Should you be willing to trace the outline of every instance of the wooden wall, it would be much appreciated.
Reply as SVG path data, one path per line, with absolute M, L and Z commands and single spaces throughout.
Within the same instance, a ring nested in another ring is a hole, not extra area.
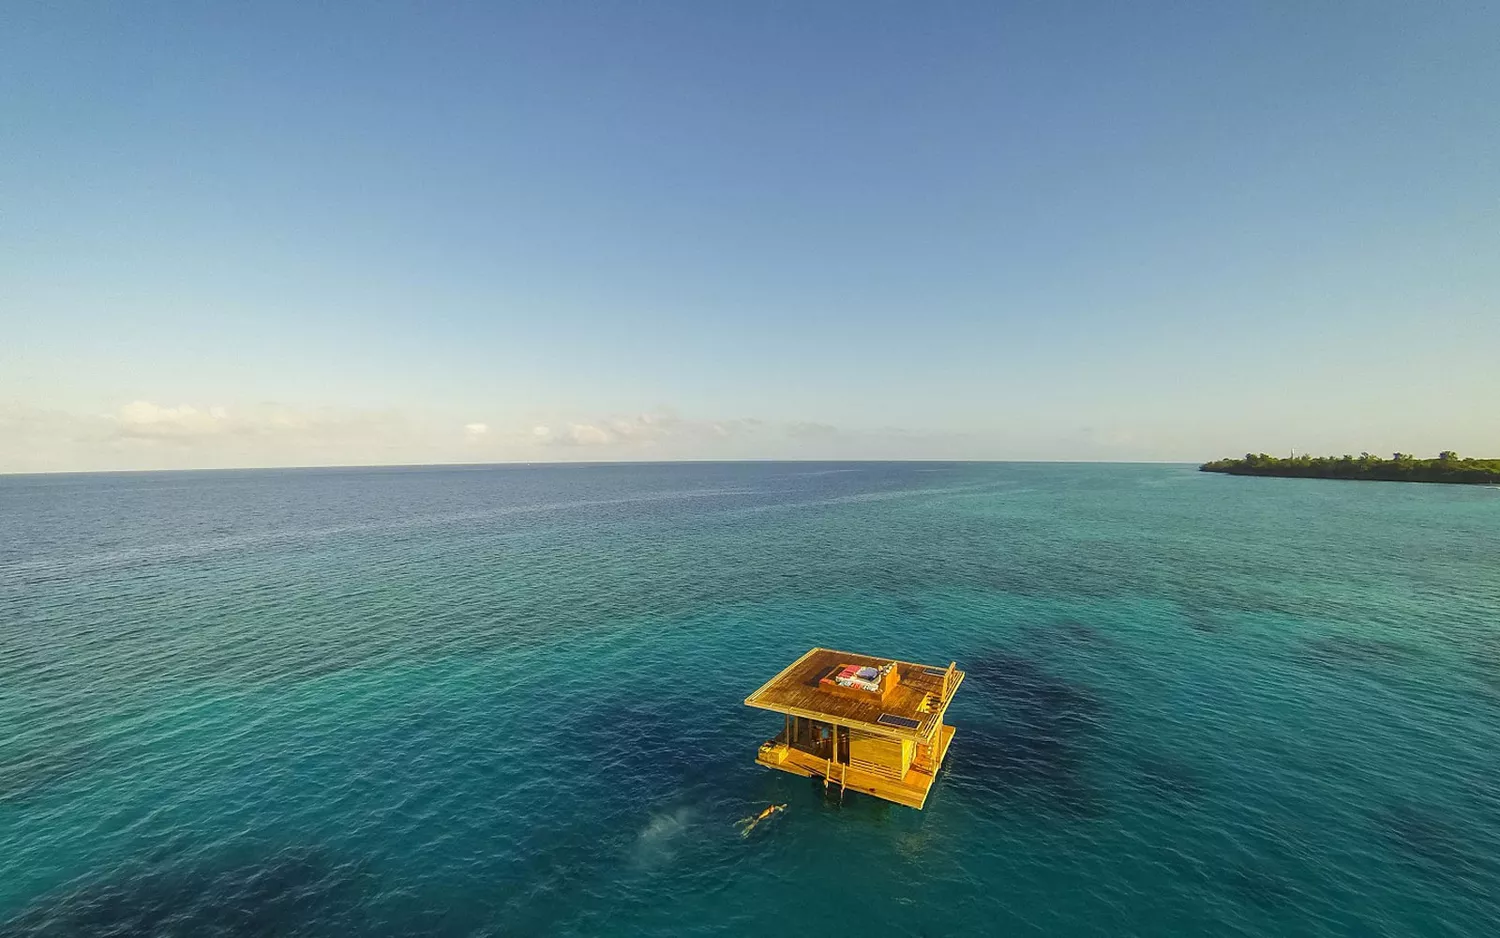
M 914 752 L 913 742 L 872 735 L 852 728 L 849 731 L 849 763 L 853 767 L 898 780 L 904 778 L 910 766 Z

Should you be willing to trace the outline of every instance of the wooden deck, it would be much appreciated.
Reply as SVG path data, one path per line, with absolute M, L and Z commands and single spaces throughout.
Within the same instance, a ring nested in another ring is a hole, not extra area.
M 839 762 L 833 762 L 788 745 L 785 732 L 761 746 L 756 760 L 763 765 L 802 776 L 824 778 L 830 791 L 836 787 L 841 791 L 854 790 L 917 809 L 922 808 L 955 733 L 955 727 L 944 725 L 938 735 L 938 742 L 930 751 L 936 758 L 915 760 L 903 779 L 898 780 Z
M 927 742 L 940 724 L 948 704 L 965 675 L 962 671 L 953 671 L 950 679 L 948 669 L 897 661 L 900 681 L 884 701 L 872 693 L 867 701 L 847 694 L 833 694 L 818 682 L 842 665 L 881 666 L 893 660 L 815 647 L 795 661 L 745 700 L 747 705 L 782 713 L 856 727 L 878 735 Z M 917 722 L 915 727 L 907 728 L 878 722 L 883 713 Z

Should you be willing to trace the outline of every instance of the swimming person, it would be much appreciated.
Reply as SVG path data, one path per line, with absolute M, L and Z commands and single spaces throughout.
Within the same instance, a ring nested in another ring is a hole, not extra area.
M 760 821 L 767 819 L 787 808 L 786 804 L 775 805 L 771 804 L 758 815 L 752 818 L 745 818 L 737 821 L 736 825 L 745 825 L 741 831 L 741 837 L 747 837 Z

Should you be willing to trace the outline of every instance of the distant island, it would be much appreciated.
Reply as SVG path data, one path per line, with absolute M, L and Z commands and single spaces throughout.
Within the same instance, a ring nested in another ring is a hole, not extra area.
M 1482 459 L 1462 458 L 1455 452 L 1443 451 L 1437 458 L 1421 459 L 1399 452 L 1388 460 L 1364 452 L 1360 456 L 1314 457 L 1305 455 L 1280 458 L 1264 454 L 1246 454 L 1243 459 L 1229 458 L 1201 464 L 1200 471 L 1240 475 L 1461 484 L 1500 484 L 1500 459 Z

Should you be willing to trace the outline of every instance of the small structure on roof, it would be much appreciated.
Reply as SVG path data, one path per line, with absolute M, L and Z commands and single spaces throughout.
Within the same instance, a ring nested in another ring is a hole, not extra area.
M 761 746 L 756 760 L 762 764 L 798 775 L 823 778 L 825 786 L 835 784 L 918 809 L 922 808 L 956 729 L 944 724 L 944 715 L 965 674 L 954 664 L 941 668 L 814 647 L 745 699 L 746 705 L 784 714 L 784 731 Z

